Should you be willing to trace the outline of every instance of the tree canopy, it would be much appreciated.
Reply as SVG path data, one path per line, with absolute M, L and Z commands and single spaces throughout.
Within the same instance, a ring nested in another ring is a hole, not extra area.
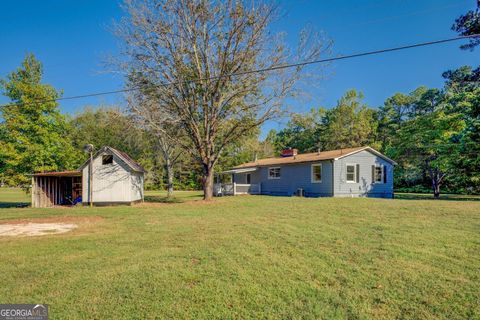
M 11 103 L 1 106 L 0 113 L 3 121 L 0 125 L 0 171 L 4 178 L 9 180 L 9 184 L 26 185 L 29 181 L 27 174 L 37 172 L 70 169 L 74 167 L 77 156 L 77 152 L 68 139 L 70 127 L 64 116 L 60 113 L 56 99 L 62 94 L 50 85 L 42 83 L 43 70 L 42 65 L 33 55 L 28 54 L 18 69 L 8 75 L 6 79 L 0 80 L 0 87 L 4 95 L 10 99 Z
M 480 35 L 480 1 L 477 0 L 477 8 L 474 10 L 469 10 L 466 14 L 462 15 L 456 19 L 451 29 L 463 36 Z M 460 46 L 461 49 L 466 50 L 472 50 L 480 44 L 480 36 L 469 38 L 469 43 L 464 45 Z

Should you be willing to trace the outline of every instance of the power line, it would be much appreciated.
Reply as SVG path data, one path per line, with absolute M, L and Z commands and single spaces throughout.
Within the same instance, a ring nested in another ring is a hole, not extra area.
M 401 46 L 353 54 L 329 58 L 282 65 L 266 68 L 240 72 L 217 76 L 181 81 L 162 83 L 156 85 L 152 85 L 152 88 L 180 84 L 220 79 L 230 77 L 246 75 L 254 73 L 260 73 L 284 69 L 305 66 L 309 65 L 336 61 L 349 59 L 368 56 L 397 51 L 415 48 L 451 42 L 471 38 L 480 37 L 480 33 L 473 35 L 469 35 L 432 41 L 424 42 Z M 0 107 L 5 107 L 25 105 L 30 105 L 38 103 L 43 103 L 77 99 L 122 93 L 139 90 L 143 87 L 135 87 L 131 88 L 108 91 L 72 96 L 53 99 L 41 99 L 27 103 L 14 103 L 4 105 Z

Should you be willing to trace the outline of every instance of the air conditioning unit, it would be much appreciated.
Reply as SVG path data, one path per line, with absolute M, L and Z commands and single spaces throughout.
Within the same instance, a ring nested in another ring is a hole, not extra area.
M 297 196 L 302 197 L 304 197 L 304 189 L 302 188 L 298 188 L 297 191 Z

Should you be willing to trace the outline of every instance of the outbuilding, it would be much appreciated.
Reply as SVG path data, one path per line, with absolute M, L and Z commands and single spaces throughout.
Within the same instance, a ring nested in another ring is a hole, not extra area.
M 70 171 L 39 173 L 33 174 L 32 181 L 32 207 L 48 207 L 60 205 L 73 205 L 78 203 L 100 205 L 130 204 L 144 200 L 144 169 L 127 154 L 111 147 L 104 146 L 93 155 L 91 167 L 89 158 L 78 170 Z M 92 174 L 90 178 L 90 169 Z

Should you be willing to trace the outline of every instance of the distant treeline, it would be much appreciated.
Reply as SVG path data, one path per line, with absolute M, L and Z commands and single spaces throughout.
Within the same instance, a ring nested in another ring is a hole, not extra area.
M 313 109 L 308 114 L 299 114 L 292 117 L 284 130 L 278 132 L 272 131 L 268 134 L 267 141 L 273 146 L 276 153 L 286 147 L 296 148 L 303 152 L 334 149 L 370 145 L 395 160 L 398 164 L 395 170 L 395 188 L 404 191 L 434 191 L 437 195 L 440 190 L 459 193 L 480 193 L 480 66 L 475 69 L 465 66 L 455 70 L 444 72 L 442 76 L 445 80 L 444 88 L 434 88 L 420 87 L 408 94 L 397 93 L 392 96 L 379 108 L 371 108 L 362 102 L 363 95 L 354 90 L 347 92 L 338 102 L 336 106 L 330 109 L 323 108 Z
M 408 94 L 396 93 L 377 109 L 364 104 L 362 94 L 355 90 L 348 91 L 332 108 L 315 108 L 308 112 L 291 116 L 285 128 L 277 132 L 272 129 L 264 141 L 259 140 L 260 131 L 252 132 L 250 136 L 237 141 L 225 150 L 217 167 L 216 172 L 253 159 L 278 155 L 281 150 L 287 147 L 297 148 L 301 153 L 368 145 L 386 154 L 398 163 L 395 172 L 395 188 L 404 191 L 445 191 L 463 193 L 480 193 L 480 68 L 464 67 L 443 73 L 445 84 L 443 89 L 420 87 Z M 19 69 L 0 82 L 2 92 L 14 102 L 21 96 L 23 105 L 9 105 L 1 107 L 0 140 L 0 183 L 8 186 L 29 185 L 29 174 L 35 172 L 74 169 L 87 158 L 81 147 L 90 142 L 97 148 L 108 145 L 128 153 L 147 169 L 146 187 L 150 189 L 161 189 L 166 187 L 166 168 L 158 143 L 148 130 L 138 123 L 131 114 L 117 107 L 106 106 L 86 107 L 82 111 L 71 116 L 62 115 L 55 101 L 36 103 L 40 99 L 47 100 L 59 97 L 59 93 L 52 87 L 41 83 L 42 65 L 30 54 Z M 188 154 L 180 151 L 175 163 L 174 184 L 177 189 L 201 189 L 201 166 Z

